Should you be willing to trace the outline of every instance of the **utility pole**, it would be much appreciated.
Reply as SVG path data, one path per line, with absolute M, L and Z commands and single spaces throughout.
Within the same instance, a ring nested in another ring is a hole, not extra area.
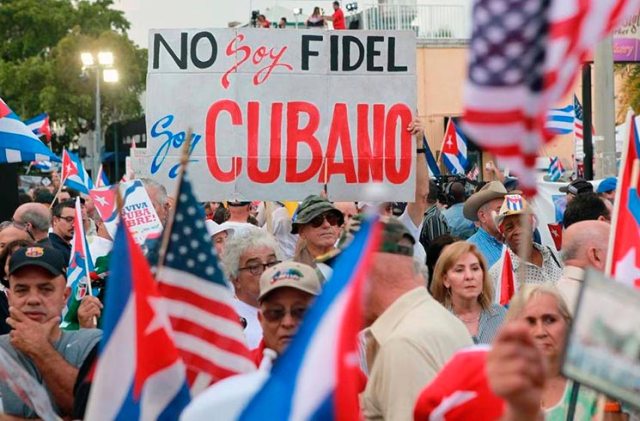
M 593 180 L 593 153 L 592 130 L 592 106 L 591 83 L 591 63 L 584 63 L 582 67 L 582 85 L 583 119 L 583 145 L 584 155 L 583 159 L 584 177 L 587 180 Z
M 600 153 L 596 154 L 596 160 L 600 161 L 596 167 L 598 170 L 595 175 L 597 179 L 616 175 L 615 124 L 614 70 L 613 51 L 613 37 L 609 36 L 597 44 L 594 57 L 595 87 L 594 94 L 595 98 L 595 125 L 597 136 L 596 142 L 600 143 L 596 148 Z

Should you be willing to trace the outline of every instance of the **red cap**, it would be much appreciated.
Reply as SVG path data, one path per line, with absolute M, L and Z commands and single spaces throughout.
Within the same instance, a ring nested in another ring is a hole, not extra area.
M 461 350 L 455 353 L 430 384 L 425 387 L 417 399 L 414 411 L 414 420 L 418 421 L 433 420 L 465 420 L 490 421 L 498 419 L 503 415 L 505 402 L 493 393 L 489 387 L 485 371 L 487 353 L 491 349 L 487 346 L 476 346 Z

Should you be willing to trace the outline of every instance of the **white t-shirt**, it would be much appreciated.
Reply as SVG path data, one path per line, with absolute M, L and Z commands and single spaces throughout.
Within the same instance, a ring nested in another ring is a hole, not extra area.
M 279 207 L 272 212 L 272 227 L 273 231 L 272 233 L 278 242 L 286 260 L 291 259 L 295 253 L 296 246 L 298 239 L 298 234 L 291 234 L 292 222 L 288 210 L 284 207 Z
M 240 317 L 246 320 L 247 325 L 244 331 L 247 345 L 251 350 L 257 348 L 263 336 L 262 329 L 257 316 L 258 312 L 258 309 L 239 300 L 236 297 L 233 301 L 234 308 Z

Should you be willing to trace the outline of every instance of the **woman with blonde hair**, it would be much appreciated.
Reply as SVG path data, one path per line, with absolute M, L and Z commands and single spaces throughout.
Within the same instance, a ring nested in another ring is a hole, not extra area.
M 572 319 L 566 303 L 558 289 L 550 284 L 540 284 L 536 285 L 525 285 L 513 298 L 506 318 L 507 322 L 518 321 L 524 321 L 529 329 L 530 337 L 546 361 L 546 375 L 540 404 L 545 413 L 545 420 L 566 420 L 568 413 L 572 412 L 577 420 L 590 420 L 595 415 L 597 408 L 597 396 L 595 392 L 570 381 L 561 374 L 562 355 Z
M 435 266 L 431 287 L 432 296 L 448 309 L 464 323 L 473 339 L 474 343 L 491 343 L 504 318 L 506 311 L 503 307 L 493 303 L 493 288 L 488 272 L 486 261 L 475 245 L 463 241 L 459 241 L 449 245 L 444 249 Z

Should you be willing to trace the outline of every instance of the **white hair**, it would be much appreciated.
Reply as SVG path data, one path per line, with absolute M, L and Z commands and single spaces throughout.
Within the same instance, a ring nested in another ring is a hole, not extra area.
M 229 279 L 236 279 L 238 275 L 238 271 L 240 263 L 240 256 L 249 249 L 260 247 L 267 247 L 273 249 L 278 260 L 283 260 L 283 255 L 275 237 L 264 230 L 256 227 L 251 227 L 235 234 L 226 241 L 224 251 L 221 257 L 221 261 L 225 273 Z

